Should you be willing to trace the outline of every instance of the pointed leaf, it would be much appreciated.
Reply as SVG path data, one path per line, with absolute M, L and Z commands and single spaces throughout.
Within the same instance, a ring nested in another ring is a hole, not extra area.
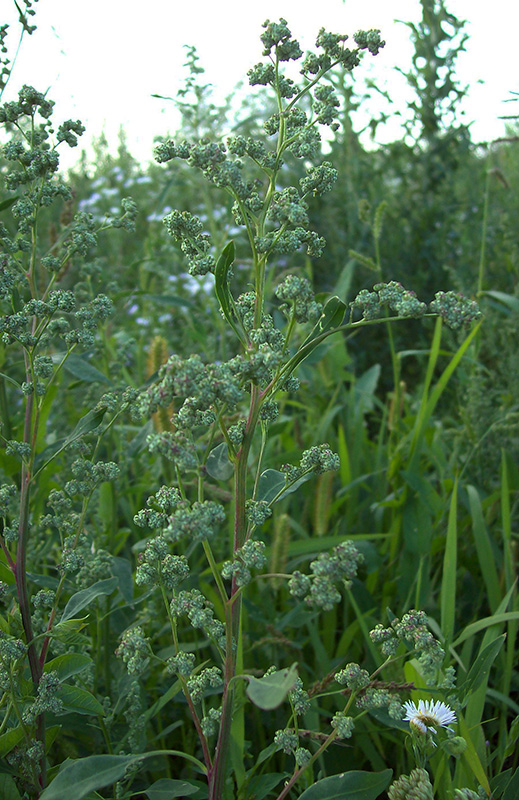
M 101 423 L 107 410 L 105 406 L 98 409 L 93 409 L 81 418 L 74 429 L 65 440 L 63 446 L 66 446 L 84 435 L 96 429 Z
M 284 487 L 286 482 L 286 478 L 285 474 L 277 470 L 271 469 L 267 469 L 261 475 L 258 483 L 257 500 L 260 501 L 271 502 Z
M 67 712 L 87 715 L 104 716 L 105 710 L 97 698 L 88 691 L 80 687 L 66 684 L 62 684 L 58 689 L 56 695 L 62 702 Z
M 392 777 L 392 769 L 387 769 L 382 772 L 374 773 L 362 771 L 352 771 L 322 779 L 311 786 L 300 795 L 299 800 L 376 800 L 387 787 Z
M 75 800 L 81 800 L 91 792 L 103 787 L 112 785 L 125 775 L 126 768 L 142 759 L 143 755 L 95 755 L 83 759 L 73 760 L 68 759 L 62 765 L 59 772 L 51 783 L 40 796 L 40 800 L 71 800 L 72 795 Z
M 112 381 L 91 364 L 84 358 L 74 353 L 67 354 L 65 353 L 54 353 L 51 357 L 53 362 L 58 364 L 63 361 L 63 368 L 72 375 L 80 380 L 90 383 L 98 382 L 111 385 Z
M 8 208 L 16 202 L 19 198 L 19 196 L 14 196 L 9 198 L 8 198 L 0 203 L 0 212 L 1 212 Z
M 70 598 L 64 610 L 60 622 L 66 621 L 74 617 L 80 611 L 90 604 L 98 596 L 111 594 L 117 586 L 118 582 L 117 577 L 112 577 L 100 581 L 87 588 L 76 593 Z
M 519 796 L 519 766 L 515 771 L 510 780 L 503 794 L 502 800 L 516 800 Z
M 234 242 L 230 241 L 226 246 L 219 257 L 215 267 L 215 290 L 223 315 L 242 343 L 246 344 L 244 337 L 237 324 L 233 298 L 229 289 L 229 271 L 235 256 Z
M 142 792 L 151 800 L 172 800 L 172 798 L 185 797 L 194 794 L 198 791 L 198 787 L 188 782 L 182 780 L 164 779 L 159 779 L 147 789 Z
M 286 478 L 285 474 L 277 470 L 271 469 L 267 469 L 261 475 L 258 485 L 257 500 L 262 500 L 269 503 L 281 492 L 282 492 L 277 499 L 280 500 L 289 494 L 294 492 L 305 482 L 314 477 L 312 472 L 307 473 L 285 489 Z
M 227 443 L 223 442 L 215 447 L 210 453 L 207 459 L 206 466 L 207 472 L 214 478 L 218 480 L 227 480 L 234 474 L 234 467 L 228 456 L 228 448 Z
M 65 681 L 70 677 L 80 672 L 88 666 L 93 663 L 91 658 L 85 654 L 77 653 L 66 653 L 55 658 L 45 664 L 44 672 L 57 672 L 60 681 Z
M 0 758 L 4 758 L 24 737 L 24 730 L 21 725 L 0 735 Z
M 321 316 L 317 323 L 301 347 L 287 363 L 282 373 L 284 377 L 292 373 L 295 368 L 304 360 L 308 357 L 313 350 L 327 338 L 327 336 L 339 329 L 344 317 L 346 310 L 346 304 L 339 297 L 334 296 L 329 299 L 325 305 Z
M 21 796 L 19 793 L 13 778 L 12 776 L 4 773 L 0 774 L 0 797 L 4 800 L 21 800 Z
M 252 676 L 244 676 L 249 680 L 249 684 L 246 690 L 247 695 L 252 702 L 260 708 L 264 710 L 270 710 L 279 706 L 285 699 L 288 693 L 294 686 L 297 678 L 297 664 L 294 663 L 290 668 L 278 671 L 262 678 L 258 679 Z
M 478 656 L 472 665 L 467 675 L 459 687 L 459 700 L 462 701 L 470 694 L 476 691 L 483 681 L 488 679 L 490 669 L 504 642 L 506 635 L 502 634 L 487 645 Z

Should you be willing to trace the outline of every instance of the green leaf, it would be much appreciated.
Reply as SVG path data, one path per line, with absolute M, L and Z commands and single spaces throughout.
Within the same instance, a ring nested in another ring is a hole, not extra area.
M 353 386 L 353 391 L 355 406 L 355 410 L 357 414 L 362 415 L 373 410 L 376 397 L 376 391 L 381 371 L 381 364 L 375 364 L 362 374 L 355 382 Z
M 285 474 L 277 470 L 269 469 L 264 471 L 261 475 L 258 483 L 257 500 L 262 500 L 269 503 L 281 492 L 278 500 L 294 492 L 305 482 L 314 476 L 312 472 L 307 473 L 285 489 L 286 478 Z
M 133 764 L 150 757 L 161 755 L 181 757 L 193 762 L 204 772 L 204 765 L 192 756 L 173 750 L 156 750 L 141 754 L 133 755 L 97 755 L 75 760 L 68 759 L 62 764 L 58 773 L 52 782 L 41 794 L 39 800 L 83 800 L 88 794 L 106 786 L 112 785 L 124 776 L 127 768 Z
M 0 758 L 4 758 L 24 737 L 24 730 L 22 726 L 19 726 L 8 731 L 0 736 Z
M 269 795 L 271 795 L 273 790 L 280 782 L 288 777 L 287 773 L 270 773 L 253 778 L 248 787 L 248 791 L 255 800 L 262 800 Z
M 485 521 L 481 501 L 477 490 L 474 486 L 468 485 L 467 491 L 472 522 L 472 527 L 481 573 L 484 580 L 490 607 L 493 614 L 497 610 L 501 595 L 498 572 L 496 566 L 492 543 Z
M 441 591 L 441 629 L 448 646 L 453 638 L 455 615 L 457 556 L 457 478 L 454 486 L 450 504 L 445 551 L 443 562 L 443 573 Z
M 303 343 L 301 347 L 287 363 L 282 371 L 283 378 L 291 374 L 296 367 L 309 356 L 312 351 L 327 338 L 328 335 L 339 329 L 344 317 L 347 308 L 345 303 L 337 296 L 333 296 L 328 300 L 323 309 L 322 315 L 307 338 Z
M 300 795 L 299 800 L 376 800 L 389 784 L 392 776 L 392 769 L 387 769 L 376 773 L 361 771 L 352 771 L 322 779 L 311 786 Z
M 21 796 L 17 790 L 16 785 L 12 776 L 4 773 L 0 774 L 0 797 L 4 800 L 21 800 Z
M 108 385 L 112 385 L 112 381 L 91 364 L 84 358 L 71 352 L 66 358 L 63 364 L 63 368 L 72 375 L 82 381 L 90 383 L 100 382 Z M 51 356 L 54 363 L 61 363 L 66 354 L 64 353 L 56 353 Z
M 496 300 L 503 305 L 512 311 L 519 313 L 519 298 L 513 295 L 499 291 L 493 290 L 483 291 L 483 294 Z
M 118 583 L 118 587 L 124 599 L 128 603 L 132 603 L 134 596 L 134 590 L 132 570 L 132 566 L 129 560 L 118 556 L 111 556 L 111 570 Z
M 105 711 L 103 707 L 96 698 L 88 691 L 80 687 L 62 684 L 57 691 L 56 696 L 62 701 L 67 712 L 88 715 L 104 716 Z
M 147 789 L 142 792 L 148 796 L 149 800 L 171 800 L 171 798 L 184 797 L 194 794 L 198 791 L 198 787 L 188 782 L 182 780 L 164 779 L 159 779 Z
M 238 337 L 244 346 L 247 344 L 243 334 L 240 330 L 237 324 L 233 298 L 229 288 L 229 270 L 234 260 L 235 255 L 234 242 L 230 241 L 226 246 L 219 257 L 215 267 L 215 292 L 221 308 L 223 315 Z
M 91 658 L 85 654 L 77 653 L 69 653 L 58 656 L 45 664 L 44 672 L 56 671 L 60 681 L 65 681 L 70 677 L 80 672 L 93 663 Z
M 511 778 L 502 796 L 502 800 L 516 800 L 519 796 L 519 768 L 517 768 Z
M 502 634 L 484 648 L 471 667 L 466 677 L 459 687 L 459 700 L 462 702 L 467 696 L 478 688 L 484 680 L 488 680 L 489 671 L 503 644 L 506 638 L 506 634 Z
M 106 406 L 100 407 L 102 408 L 93 409 L 81 418 L 74 429 L 65 440 L 64 445 L 65 446 L 96 429 L 101 423 L 106 413 Z
M 227 480 L 234 474 L 234 466 L 228 456 L 228 444 L 224 442 L 215 447 L 210 453 L 207 459 L 206 468 L 210 476 L 218 480 Z
M 297 677 L 297 665 L 295 662 L 290 668 L 278 671 L 262 678 L 258 679 L 252 676 L 245 676 L 249 682 L 246 692 L 248 697 L 255 705 L 264 710 L 271 710 L 279 706 L 284 700 L 289 692 L 295 684 Z
M 277 470 L 271 469 L 267 469 L 261 475 L 258 483 L 257 500 L 260 501 L 271 502 L 278 493 L 283 490 L 286 482 L 286 478 L 285 474 Z
M 12 205 L 18 200 L 20 196 L 15 196 L 13 197 L 7 198 L 7 199 L 1 202 L 0 203 L 0 212 L 1 212 L 7 209 Z
M 100 581 L 87 588 L 76 593 L 70 598 L 63 612 L 60 622 L 64 622 L 74 617 L 80 611 L 90 604 L 96 597 L 103 595 L 108 595 L 112 593 L 118 585 L 118 581 L 116 577 L 112 577 Z
M 124 776 L 126 768 L 142 759 L 144 755 L 95 755 L 83 759 L 73 760 L 67 759 L 62 765 L 58 773 L 52 782 L 43 792 L 40 796 L 40 800 L 72 800 L 81 800 L 91 792 L 100 788 L 111 785 Z

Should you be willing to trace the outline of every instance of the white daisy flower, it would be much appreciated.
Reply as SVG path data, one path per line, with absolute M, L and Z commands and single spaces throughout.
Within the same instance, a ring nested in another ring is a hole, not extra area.
M 416 729 L 422 734 L 426 734 L 429 728 L 438 728 L 442 727 L 452 731 L 448 724 L 456 722 L 456 714 L 448 705 L 440 701 L 433 702 L 432 700 L 423 701 L 419 700 L 417 705 L 411 701 L 405 701 L 404 706 L 406 713 L 404 720 L 409 721 L 410 727 Z

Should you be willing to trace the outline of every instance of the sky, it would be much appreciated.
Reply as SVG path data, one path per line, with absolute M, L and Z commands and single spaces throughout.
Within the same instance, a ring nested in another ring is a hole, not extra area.
M 116 150 L 119 127 L 124 126 L 130 151 L 144 163 L 152 158 L 153 138 L 175 130 L 177 118 L 172 104 L 151 95 L 174 96 L 185 78 L 186 45 L 195 45 L 206 73 L 205 80 L 213 84 L 216 98 L 222 100 L 246 77 L 247 70 L 261 59 L 261 23 L 284 17 L 304 50 L 312 48 L 320 27 L 351 35 L 360 28 L 380 28 L 387 45 L 375 59 L 368 55 L 354 74 L 366 73 L 405 107 L 406 82 L 395 70 L 395 65 L 407 71 L 411 62 L 412 47 L 408 28 L 394 20 L 418 21 L 421 8 L 419 0 L 322 0 L 309 4 L 294 0 L 164 0 L 41 0 L 35 5 L 37 32 L 24 38 L 4 99 L 14 99 L 19 88 L 27 82 L 56 101 L 55 119 L 80 118 L 88 129 L 81 141 L 83 147 L 103 132 Z M 463 103 L 464 121 L 473 123 L 471 130 L 473 141 L 488 141 L 505 133 L 501 115 L 519 113 L 519 103 L 503 102 L 519 91 L 516 34 L 519 17 L 519 4 L 508 0 L 494 0 L 491 6 L 482 0 L 447 0 L 447 8 L 460 19 L 467 20 L 466 32 L 471 36 L 457 64 L 460 83 L 471 85 Z M 18 38 L 17 13 L 13 0 L 1 0 L 0 24 L 10 22 L 9 52 L 15 51 Z M 382 142 L 403 135 L 396 121 L 379 135 Z M 71 150 L 63 166 L 70 166 L 80 153 Z M 370 118 L 371 108 L 365 107 L 359 120 L 359 126 Z

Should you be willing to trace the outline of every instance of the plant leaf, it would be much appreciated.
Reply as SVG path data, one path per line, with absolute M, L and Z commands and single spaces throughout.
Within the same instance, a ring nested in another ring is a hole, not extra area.
M 352 771 L 322 779 L 311 786 L 300 795 L 299 800 L 375 800 L 387 787 L 392 776 L 392 769 L 387 769 L 381 772 L 375 773 L 363 771 Z
M 487 645 L 478 656 L 472 665 L 467 675 L 459 687 L 459 699 L 462 703 L 467 696 L 475 691 L 488 676 L 491 666 L 498 654 L 506 638 L 506 634 L 502 634 Z
M 85 654 L 77 653 L 66 653 L 55 658 L 45 664 L 44 672 L 56 671 L 58 674 L 60 681 L 65 681 L 70 677 L 80 672 L 92 663 L 92 659 Z
M 95 755 L 83 759 L 73 760 L 67 759 L 61 766 L 60 770 L 52 782 L 41 794 L 40 800 L 68 800 L 72 797 L 76 800 L 81 800 L 91 792 L 100 788 L 111 785 L 124 776 L 126 768 L 142 759 L 144 755 Z
M 90 604 L 96 597 L 103 595 L 108 595 L 112 593 L 118 585 L 118 581 L 116 577 L 113 577 L 99 581 L 86 589 L 79 591 L 70 598 L 63 612 L 60 622 L 66 621 L 74 617 L 80 611 Z
M 215 447 L 210 453 L 207 459 L 206 466 L 207 472 L 214 478 L 218 480 L 227 480 L 234 474 L 234 466 L 228 456 L 228 446 L 226 442 L 223 442 Z
M 264 710 L 270 710 L 279 706 L 284 700 L 290 690 L 295 684 L 297 677 L 297 665 L 295 662 L 290 668 L 278 671 L 262 678 L 258 679 L 252 676 L 243 676 L 248 679 L 249 684 L 246 690 L 247 695 L 252 702 L 260 708 Z
M 8 731 L 0 736 L 0 758 L 4 758 L 24 737 L 24 730 L 21 725 Z
M 173 798 L 188 796 L 194 794 L 198 791 L 198 787 L 188 782 L 182 780 L 164 779 L 159 779 L 142 793 L 148 796 L 149 800 L 170 800 Z
M 314 349 L 325 340 L 328 335 L 337 330 L 343 321 L 346 310 L 346 304 L 336 296 L 332 296 L 326 303 L 323 309 L 322 315 L 301 347 L 287 363 L 281 374 L 285 377 L 291 374 L 298 365 L 309 356 Z
M 62 701 L 67 712 L 88 715 L 103 716 L 105 712 L 104 708 L 94 695 L 81 687 L 73 686 L 66 684 L 61 684 L 57 691 L 56 696 Z
M 236 317 L 233 298 L 229 289 L 229 270 L 234 260 L 235 255 L 234 242 L 230 241 L 225 247 L 219 257 L 215 267 L 215 292 L 221 308 L 223 315 L 242 343 L 246 346 L 246 341 L 236 322 Z
M 21 800 L 21 796 L 18 791 L 15 784 L 14 780 L 11 775 L 3 773 L 0 776 L 0 797 L 4 800 Z

